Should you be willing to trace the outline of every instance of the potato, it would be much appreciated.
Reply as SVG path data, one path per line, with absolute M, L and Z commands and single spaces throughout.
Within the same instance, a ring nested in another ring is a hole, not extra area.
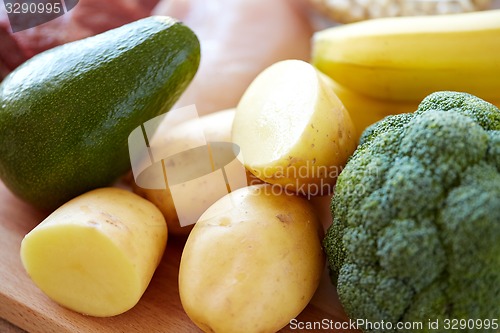
M 116 188 L 103 188 L 88 192 L 62 205 L 25 236 L 21 244 L 21 260 L 28 274 L 37 286 L 54 301 L 65 307 L 83 314 L 100 317 L 117 315 L 126 311 L 133 307 L 144 293 L 163 254 L 167 239 L 167 227 L 161 212 L 151 203 L 135 194 L 125 190 Z
M 320 73 L 310 64 L 297 60 L 286 60 L 274 64 L 265 70 L 251 83 L 238 104 L 232 131 L 232 141 L 240 147 L 243 163 L 255 176 L 266 182 L 280 185 L 291 191 L 306 195 L 325 195 L 331 193 L 336 179 L 345 163 L 356 147 L 357 134 L 349 115 L 341 102 L 327 83 L 328 78 Z
M 321 245 L 322 228 L 311 206 L 304 198 L 286 194 L 277 185 L 261 184 L 240 189 L 230 193 L 211 206 L 200 218 L 189 235 L 182 254 L 179 276 L 179 290 L 183 308 L 194 323 L 206 332 L 240 332 L 275 332 L 285 326 L 305 308 L 318 286 L 324 266 L 324 257 Z
M 170 234 L 179 235 L 187 235 L 203 212 L 218 199 L 227 194 L 229 190 L 234 190 L 256 182 L 254 177 L 249 176 L 242 164 L 236 158 L 235 146 L 231 143 L 231 131 L 235 110 L 228 109 L 187 121 L 177 125 L 171 129 L 160 126 L 152 141 L 152 145 L 157 147 L 159 155 L 166 157 L 165 166 L 167 177 L 181 175 L 182 179 L 178 180 L 176 185 L 171 182 L 172 178 L 165 179 L 163 174 L 145 173 L 139 181 L 162 183 L 168 182 L 164 189 L 158 189 L 144 188 L 134 183 L 133 190 L 159 207 L 166 219 Z M 225 170 L 225 175 L 220 172 L 221 168 Z M 207 146 L 208 141 L 212 143 Z

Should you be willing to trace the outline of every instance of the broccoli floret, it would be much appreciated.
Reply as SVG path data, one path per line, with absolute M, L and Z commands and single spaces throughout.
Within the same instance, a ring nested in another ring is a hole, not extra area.
M 350 318 L 394 323 L 393 330 L 364 329 L 365 332 L 406 332 L 396 329 L 396 322 L 424 322 L 423 332 L 435 332 L 426 325 L 429 319 L 500 319 L 500 109 L 470 94 L 455 92 L 437 92 L 426 97 L 414 113 L 390 116 L 371 126 L 362 135 L 359 146 L 339 177 L 331 206 L 333 223 L 327 232 L 324 241 L 332 282 L 336 284 L 339 297 Z M 492 332 L 492 330 L 465 328 L 462 332 Z

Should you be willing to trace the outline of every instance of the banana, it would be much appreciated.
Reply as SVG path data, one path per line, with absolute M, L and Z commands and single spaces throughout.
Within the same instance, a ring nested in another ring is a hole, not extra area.
M 470 13 L 428 16 L 382 18 L 338 26 L 317 32 L 313 38 L 312 64 L 347 89 L 361 95 L 381 100 L 412 102 L 419 101 L 432 92 L 442 90 L 464 91 L 475 95 L 486 100 L 500 100 L 500 9 Z
M 412 112 L 416 110 L 419 104 L 419 101 L 402 102 L 378 99 L 362 95 L 345 87 L 334 81 L 330 80 L 332 84 L 331 87 L 334 92 L 341 101 L 348 112 L 355 126 L 359 138 L 363 131 L 370 125 L 380 120 L 389 115 Z
M 397 101 L 385 99 L 374 98 L 369 96 L 363 95 L 344 86 L 322 73 L 321 76 L 326 84 L 338 97 L 348 112 L 355 126 L 358 138 L 359 138 L 365 129 L 376 122 L 390 115 L 413 112 L 417 109 L 422 99 L 409 101 Z M 495 100 L 486 100 L 500 108 L 500 99 Z

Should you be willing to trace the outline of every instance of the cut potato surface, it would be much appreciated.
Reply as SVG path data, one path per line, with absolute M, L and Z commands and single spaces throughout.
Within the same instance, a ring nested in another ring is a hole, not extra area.
M 68 308 L 81 313 L 94 316 L 113 316 L 127 311 L 137 303 L 147 287 L 165 249 L 167 237 L 166 223 L 161 213 L 153 204 L 138 196 L 125 190 L 114 188 L 103 188 L 86 193 L 70 201 L 55 211 L 25 237 L 21 245 L 21 259 L 27 272 L 37 286 L 54 301 Z
M 246 134 L 252 134 L 253 142 L 238 142 L 244 150 L 244 158 L 254 164 L 267 164 L 276 160 L 289 152 L 300 139 L 314 112 L 319 84 L 316 72 L 304 63 L 295 61 L 278 64 L 263 72 L 247 91 L 238 106 L 238 123 L 235 124 L 234 137 L 238 139 Z M 334 121 L 331 116 L 324 121 Z M 294 75 L 299 76 L 293 80 Z
M 324 195 L 330 193 L 337 176 L 356 147 L 357 134 L 349 115 L 341 102 L 325 80 L 329 79 L 316 70 L 311 64 L 297 60 L 287 60 L 276 63 L 261 73 L 251 84 L 238 104 L 232 131 L 233 142 L 240 147 L 243 162 L 247 169 L 257 177 L 269 183 L 282 185 L 288 190 L 310 195 Z

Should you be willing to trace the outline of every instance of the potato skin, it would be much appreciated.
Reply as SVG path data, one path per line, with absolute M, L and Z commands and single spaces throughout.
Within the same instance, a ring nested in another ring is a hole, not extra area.
M 231 142 L 231 128 L 235 112 L 234 108 L 217 112 L 200 118 L 183 122 L 170 129 L 164 126 L 159 128 L 153 139 L 162 147 L 167 157 L 171 151 L 176 152 L 181 152 L 188 149 L 194 145 L 198 145 L 197 140 L 204 134 L 207 141 L 216 141 Z M 162 212 L 166 220 L 170 234 L 179 236 L 186 237 L 192 229 L 193 225 L 181 226 L 179 220 L 171 192 L 168 187 L 165 189 L 150 189 L 142 188 L 133 182 L 132 186 L 134 192 L 155 204 Z M 193 207 L 193 217 L 204 207 Z M 200 129 L 203 129 L 204 133 L 198 133 Z M 214 198 L 212 202 L 216 201 L 219 198 Z M 205 192 L 210 193 L 210 191 Z
M 175 235 L 179 237 L 187 237 L 196 221 L 205 210 L 222 196 L 219 190 L 214 182 L 207 182 L 205 178 L 199 178 L 185 183 L 186 189 L 186 195 L 175 199 L 180 200 L 193 208 L 183 214 L 185 226 L 181 226 L 175 204 L 170 189 L 152 189 L 142 188 L 133 181 L 132 186 L 134 192 L 155 204 L 162 212 L 167 222 L 170 235 Z M 227 109 L 203 116 L 198 119 L 189 120 L 179 124 L 172 128 L 160 127 L 154 137 L 155 144 L 165 152 L 165 156 L 173 155 L 172 152 L 178 153 L 187 151 L 194 146 L 200 146 L 200 138 L 203 134 L 207 142 L 231 142 L 231 132 L 235 109 Z M 203 155 L 185 155 L 176 154 L 179 165 L 187 165 L 192 164 L 199 158 L 203 158 Z M 247 179 L 243 185 L 261 183 L 261 181 L 254 177 L 250 172 L 246 172 Z M 203 202 L 197 199 L 201 187 L 204 193 Z M 164 182 L 163 178 L 157 182 Z
M 312 207 L 305 199 L 284 193 L 276 186 L 261 184 L 240 189 L 229 194 L 218 201 L 207 210 L 196 224 L 188 237 L 181 259 L 179 278 L 179 290 L 183 307 L 194 323 L 206 332 L 275 332 L 285 326 L 305 308 L 318 286 L 324 266 L 324 256 L 321 245 L 323 230 Z

